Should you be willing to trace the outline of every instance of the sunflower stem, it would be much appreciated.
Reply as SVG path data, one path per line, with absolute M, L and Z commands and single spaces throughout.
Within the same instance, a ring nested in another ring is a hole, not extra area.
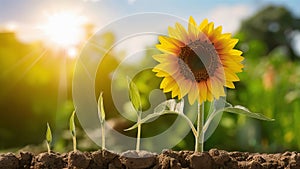
M 204 138 L 203 130 L 204 120 L 204 101 L 202 104 L 198 103 L 198 110 L 197 127 L 197 135 L 195 137 L 195 152 L 203 152 Z
M 138 123 L 138 126 L 137 131 L 138 129 L 137 134 L 137 138 L 136 147 L 136 151 L 139 152 L 140 150 L 140 145 L 141 131 L 141 122 L 140 124 L 141 118 L 141 113 L 139 110 L 138 115 L 138 120 L 137 118 Z

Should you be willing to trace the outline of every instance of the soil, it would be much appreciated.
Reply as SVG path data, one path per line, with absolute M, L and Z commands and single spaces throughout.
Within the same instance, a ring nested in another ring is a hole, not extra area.
M 178 169 L 182 168 L 197 169 L 276 169 L 300 169 L 300 153 L 294 152 L 288 152 L 273 154 L 267 154 L 243 152 L 228 152 L 223 150 L 211 149 L 210 151 L 201 153 L 195 153 L 192 151 L 176 151 L 166 150 L 159 154 L 155 154 L 143 151 L 138 152 L 130 151 L 119 154 L 108 151 L 82 152 L 78 151 L 60 154 L 54 152 L 35 155 L 29 152 L 21 152 L 16 155 L 12 153 L 0 154 L 0 169 L 61 169 L 65 168 L 72 169 L 147 169 Z

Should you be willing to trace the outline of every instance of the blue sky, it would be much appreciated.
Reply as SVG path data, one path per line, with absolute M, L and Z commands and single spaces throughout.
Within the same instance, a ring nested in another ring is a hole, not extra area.
M 0 0 L 0 28 L 9 23 L 14 23 L 18 27 L 17 31 L 27 35 L 26 39 L 30 36 L 37 36 L 34 32 L 35 25 L 42 22 L 45 18 L 44 14 L 58 11 L 69 10 L 76 11 L 79 15 L 83 15 L 88 18 L 88 21 L 93 23 L 99 28 L 116 19 L 124 16 L 142 12 L 160 12 L 174 15 L 188 19 L 189 16 L 193 16 L 199 22 L 204 18 L 214 21 L 218 25 L 223 25 L 224 31 L 235 31 L 238 27 L 241 20 L 246 17 L 249 16 L 262 7 L 271 4 L 276 4 L 283 5 L 290 9 L 295 15 L 300 16 L 299 1 L 295 0 L 231 0 L 227 1 L 217 0 L 211 1 L 191 0 L 187 1 L 183 0 Z

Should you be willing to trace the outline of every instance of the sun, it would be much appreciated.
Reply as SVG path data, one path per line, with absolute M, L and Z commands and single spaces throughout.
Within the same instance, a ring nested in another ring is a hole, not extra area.
M 78 14 L 68 11 L 62 11 L 64 12 L 60 12 L 49 14 L 46 17 L 46 18 L 45 22 L 39 26 L 45 36 L 45 41 L 49 42 L 53 45 L 57 45 L 59 47 L 67 49 L 75 45 L 76 45 L 83 39 L 84 35 L 84 29 L 83 27 L 86 22 L 86 21 L 85 17 L 77 15 Z

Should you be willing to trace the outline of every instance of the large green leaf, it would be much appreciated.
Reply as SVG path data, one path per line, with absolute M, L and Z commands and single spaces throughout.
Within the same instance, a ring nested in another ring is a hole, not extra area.
M 129 89 L 129 97 L 131 102 L 133 106 L 137 112 L 141 112 L 142 110 L 141 98 L 140 97 L 139 91 L 135 83 L 128 77 L 127 77 Z
M 263 115 L 264 114 L 254 113 L 252 112 L 246 108 L 242 106 L 238 105 L 237 106 L 224 108 L 224 110 L 222 111 L 232 113 L 245 115 L 249 117 L 261 120 L 270 121 L 274 121 L 274 119 L 269 118 Z
M 194 134 L 196 134 L 197 133 L 195 128 L 193 124 L 189 118 L 183 113 L 184 103 L 183 98 L 178 104 L 175 99 L 170 99 L 160 104 L 154 109 L 154 113 L 148 115 L 132 126 L 129 128 L 124 130 L 127 131 L 132 130 L 138 127 L 139 124 L 141 124 L 145 123 L 150 120 L 157 117 L 168 114 L 174 114 L 185 119 L 191 128 Z
M 171 99 L 167 100 L 158 105 L 154 110 L 154 113 L 160 113 L 166 110 L 174 111 L 175 112 L 179 113 L 183 113 L 184 103 L 184 99 L 180 99 L 182 100 L 179 102 L 178 102 L 174 99 Z
M 244 107 L 239 105 L 235 106 L 233 106 L 225 100 L 224 99 L 220 99 L 216 101 L 220 103 L 223 102 L 224 107 L 215 107 L 213 111 L 214 112 L 209 113 L 208 117 L 204 125 L 203 130 L 204 134 L 207 130 L 208 132 L 209 125 L 211 124 L 215 117 L 216 117 L 221 114 L 219 113 L 226 112 L 237 114 L 245 115 L 249 117 L 261 120 L 270 121 L 274 121 L 274 119 L 269 118 L 263 115 L 264 114 L 255 113 L 251 112 L 251 111 Z M 218 104 L 221 105 L 223 105 L 222 104 Z
M 102 124 L 104 122 L 105 118 L 104 104 L 103 101 L 103 92 L 101 92 L 99 97 L 98 100 L 98 116 Z
M 46 136 L 46 140 L 49 145 L 52 141 L 52 135 L 51 130 L 49 124 L 50 123 L 47 123 L 47 127 Z
M 69 129 L 73 137 L 77 136 L 76 135 L 75 121 L 74 120 L 75 116 L 75 112 L 74 110 L 70 118 L 69 123 Z

